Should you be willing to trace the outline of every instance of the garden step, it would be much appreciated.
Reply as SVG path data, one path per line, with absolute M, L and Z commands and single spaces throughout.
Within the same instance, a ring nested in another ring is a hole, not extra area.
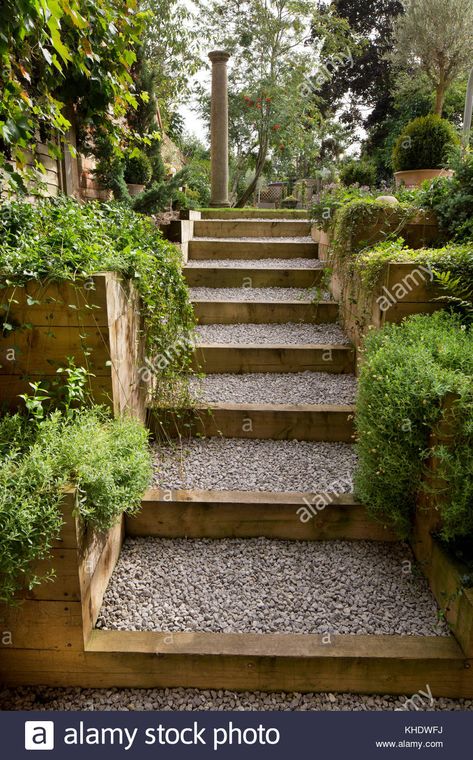
M 270 264 L 266 265 L 264 260 L 252 262 L 250 267 L 247 261 L 234 260 L 191 262 L 183 268 L 184 275 L 189 286 L 194 287 L 232 288 L 250 287 L 255 288 L 268 287 L 291 288 L 311 288 L 320 284 L 324 275 L 323 264 L 316 259 L 295 260 L 314 264 L 310 266 L 292 266 L 294 260 L 286 260 L 269 260 Z
M 251 403 L 282 404 L 333 404 L 354 405 L 357 388 L 357 378 L 353 375 L 337 375 L 325 373 L 305 372 L 296 374 L 275 374 L 256 373 L 243 375 L 225 374 L 189 378 L 190 392 L 195 401 L 202 404 L 223 402 L 239 404 Z
M 407 544 L 364 541 L 292 541 L 263 538 L 192 539 L 184 538 L 128 537 L 111 578 L 97 622 L 97 627 L 110 630 L 181 631 L 262 634 L 330 634 L 429 636 L 448 637 L 449 632 L 426 580 L 420 572 L 403 573 L 401 568 L 409 563 L 415 567 L 415 560 Z
M 200 220 L 194 223 L 194 237 L 227 238 L 247 237 L 252 238 L 261 237 L 265 238 L 278 237 L 309 237 L 311 233 L 311 226 L 308 221 L 283 219 L 277 220 L 215 220 Z
M 289 493 L 246 491 L 219 491 L 179 490 L 170 492 L 151 488 L 144 496 L 139 514 L 126 516 L 126 533 L 130 536 L 152 536 L 166 538 L 226 538 L 230 537 L 249 538 L 261 537 L 292 540 L 351 540 L 396 541 L 397 537 L 383 525 L 369 517 L 364 506 L 360 505 L 350 493 L 335 494 Z M 307 506 L 307 501 L 310 506 L 304 522 L 296 511 Z
M 193 238 L 189 243 L 189 260 L 209 260 L 213 258 L 222 259 L 261 259 L 268 258 L 275 259 L 298 258 L 318 258 L 318 245 L 309 238 L 295 238 L 291 239 L 275 238 L 271 240 L 254 238 L 241 239 L 237 238 L 228 239 L 210 238 Z
M 148 409 L 148 427 L 161 440 L 163 436 L 175 438 L 188 435 L 221 436 L 228 438 L 315 441 L 340 442 L 352 442 L 354 435 L 354 406 L 342 405 L 312 405 L 210 403 L 203 405 L 198 404 L 192 408 L 175 411 L 153 407 Z
M 465 658 L 453 637 L 347 635 L 192 633 L 170 633 L 94 630 L 88 642 L 85 655 L 73 661 L 63 653 L 50 652 L 21 654 L 21 662 L 12 662 L 14 652 L 5 652 L 5 660 L 13 667 L 23 668 L 14 683 L 51 683 L 51 671 L 66 671 L 68 684 L 96 687 L 99 669 L 101 687 L 145 688 L 186 687 L 214 689 L 309 692 L 348 692 L 364 694 L 417 694 L 420 685 L 428 684 L 434 696 L 457 697 L 473 697 L 473 670 L 465 668 Z
M 307 220 L 308 216 L 307 210 L 271 209 L 242 209 L 234 208 L 232 209 L 206 209 L 201 211 L 201 219 L 206 220 L 272 220 L 276 219 L 299 220 Z
M 309 344 L 297 345 L 269 344 L 209 343 L 202 341 L 197 345 L 193 360 L 193 369 L 198 372 L 213 373 L 299 373 L 307 371 L 353 374 L 355 370 L 355 352 L 352 346 L 329 344 Z
M 212 437 L 208 438 L 191 438 L 178 442 L 170 440 L 165 443 L 157 442 L 153 443 L 154 472 L 153 487 L 172 490 L 260 491 L 281 492 L 318 492 L 334 490 L 338 493 L 351 492 L 354 472 L 357 460 L 355 448 L 352 444 L 340 442 L 313 442 L 309 441 L 249 439 Z
M 197 322 L 202 325 L 223 324 L 267 324 L 307 323 L 318 324 L 337 323 L 339 315 L 339 307 L 337 302 L 324 301 L 316 303 L 308 299 L 288 300 L 277 301 L 273 299 L 262 299 L 257 301 L 246 297 L 242 291 L 235 289 L 241 296 L 238 301 L 236 297 L 226 300 L 219 300 L 218 288 L 216 292 L 215 300 L 211 297 L 199 297 L 192 294 L 192 302 Z M 310 294 L 312 291 L 301 291 Z

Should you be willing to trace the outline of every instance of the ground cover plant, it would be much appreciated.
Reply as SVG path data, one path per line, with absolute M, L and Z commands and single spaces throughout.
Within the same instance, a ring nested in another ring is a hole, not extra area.
M 48 558 L 53 541 L 58 538 L 62 523 L 60 507 L 64 488 L 70 484 L 78 489 L 80 514 L 87 524 L 100 531 L 105 531 L 112 527 L 122 512 L 135 512 L 140 506 L 142 495 L 150 480 L 151 472 L 148 433 L 139 421 L 130 418 L 112 419 L 108 410 L 102 407 L 71 409 L 57 408 L 48 413 L 44 412 L 47 396 L 38 389 L 26 403 L 31 413 L 8 415 L 0 418 L 0 601 L 11 602 L 18 590 L 36 585 L 50 576 L 37 577 L 31 567 L 33 561 Z
M 390 324 L 379 331 L 370 332 L 365 341 L 357 402 L 356 425 L 357 429 L 359 462 L 355 483 L 356 496 L 366 504 L 371 514 L 393 525 L 403 537 L 409 534 L 417 495 L 422 486 L 422 474 L 428 458 L 434 454 L 439 460 L 438 475 L 448 483 L 448 498 L 441 500 L 442 538 L 449 544 L 473 533 L 473 332 L 463 322 L 460 316 L 440 311 L 432 315 L 415 315 L 399 325 Z M 430 433 L 441 419 L 443 403 L 448 394 L 454 394 L 454 439 L 451 446 L 438 445 L 431 449 Z
M 158 355 L 167 357 L 166 361 L 159 364 L 159 373 L 172 378 L 189 365 L 190 357 L 189 340 L 183 339 L 191 335 L 194 325 L 193 313 L 182 271 L 180 252 L 176 247 L 166 241 L 151 220 L 118 203 L 93 203 L 82 205 L 71 199 L 60 198 L 40 202 L 35 205 L 19 202 L 4 203 L 0 207 L 0 275 L 3 287 L 13 283 L 21 285 L 30 280 L 80 280 L 98 272 L 113 271 L 133 281 L 138 289 L 142 300 L 145 329 L 146 351 L 152 366 Z M 8 321 L 8 304 L 1 303 L 0 319 L 4 331 L 13 327 Z

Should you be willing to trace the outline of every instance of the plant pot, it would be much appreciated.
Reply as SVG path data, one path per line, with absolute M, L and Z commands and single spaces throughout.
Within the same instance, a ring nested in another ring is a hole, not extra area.
M 291 209 L 296 209 L 298 202 L 297 200 L 284 200 L 280 203 L 282 208 Z
M 399 171 L 394 174 L 396 186 L 397 188 L 404 184 L 408 188 L 415 188 L 420 187 L 425 180 L 431 180 L 440 177 L 453 177 L 454 173 L 452 170 L 440 169 L 416 169 L 418 170 Z
M 134 197 L 140 194 L 144 191 L 145 187 L 145 185 L 143 184 L 139 184 L 127 183 L 128 193 L 129 191 L 130 196 Z

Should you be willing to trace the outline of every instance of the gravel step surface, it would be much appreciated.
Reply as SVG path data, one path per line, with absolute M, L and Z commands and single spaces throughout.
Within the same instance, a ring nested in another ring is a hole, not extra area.
M 33 687 L 21 687 L 0 690 L 0 710 L 54 711 L 101 711 L 105 710 L 120 711 L 232 711 L 393 711 L 404 706 L 409 696 L 374 696 L 323 693 L 311 694 L 272 692 L 235 692 L 227 690 L 204 690 L 179 688 L 169 689 L 96 689 Z M 473 700 L 434 698 L 433 706 L 428 699 L 417 705 L 420 711 L 428 710 L 437 711 L 473 710 Z
M 329 490 L 343 478 L 343 482 L 350 482 L 356 463 L 356 456 L 353 444 L 332 443 L 239 439 L 208 438 L 204 439 L 191 439 L 181 444 L 155 444 L 153 448 L 155 469 L 154 486 L 167 490 L 183 489 L 212 490 L 231 490 L 312 493 L 317 493 Z
M 351 343 L 340 326 L 336 324 L 320 324 L 316 325 L 308 324 L 286 323 L 288 324 L 249 324 L 211 325 L 199 326 L 196 332 L 198 343 L 231 344 L 245 345 L 256 344 L 265 345 L 269 344 L 284 345 L 317 344 L 328 344 L 345 345 Z
M 291 633 L 298 634 L 449 635 L 448 627 L 439 617 L 437 606 L 426 581 L 415 569 L 413 555 L 407 545 L 360 541 L 299 542 L 268 539 L 181 539 L 135 538 L 126 540 L 106 593 L 97 623 L 98 628 L 110 630 L 195 631 L 230 633 Z M 410 562 L 412 572 L 404 573 Z
M 220 268 L 243 269 L 265 269 L 272 270 L 299 269 L 323 269 L 327 263 L 317 259 L 294 258 L 290 259 L 267 259 L 259 259 L 243 260 L 231 259 L 209 260 L 190 260 L 186 263 L 186 267 L 191 268 Z
M 204 378 L 190 378 L 191 394 L 201 402 L 218 403 L 237 403 L 292 404 L 354 404 L 357 386 L 356 378 L 351 375 L 338 375 L 334 374 L 305 372 L 297 374 L 259 374 L 235 375 L 231 374 L 211 375 Z
M 315 288 L 311 289 L 275 287 L 254 288 L 246 287 L 222 288 L 200 287 L 195 287 L 190 289 L 191 300 L 203 300 L 229 302 L 227 301 L 262 302 L 268 301 L 273 302 L 296 302 L 313 303 L 316 301 L 331 301 L 330 293 L 326 292 L 320 292 Z
M 247 236 L 243 237 L 227 237 L 223 238 L 207 237 L 195 237 L 189 242 L 208 242 L 231 243 L 236 242 L 259 243 L 272 243 L 278 245 L 289 243 L 311 244 L 315 246 L 317 245 L 314 241 L 311 236 L 279 237 L 272 236 L 266 237 L 252 237 Z

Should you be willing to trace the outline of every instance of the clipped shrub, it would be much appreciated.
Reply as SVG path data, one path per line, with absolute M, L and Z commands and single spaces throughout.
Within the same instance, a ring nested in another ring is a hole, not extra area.
M 459 138 L 453 125 L 448 121 L 434 114 L 430 114 L 427 116 L 416 118 L 407 125 L 399 136 L 394 146 L 392 159 L 394 171 L 404 171 L 422 169 L 439 169 L 444 166 L 450 150 L 459 144 Z
M 442 538 L 450 542 L 473 533 L 473 331 L 466 328 L 460 318 L 443 310 L 431 315 L 415 315 L 399 325 L 391 324 L 368 335 L 365 341 L 357 402 L 356 424 L 358 439 L 357 448 L 359 459 L 355 480 L 355 493 L 372 514 L 393 526 L 403 537 L 410 533 L 417 495 L 422 488 L 423 469 L 429 457 L 435 454 L 440 463 L 436 475 L 448 483 L 448 499 L 441 499 Z M 458 399 L 454 406 L 455 434 L 451 446 L 430 447 L 430 433 L 441 419 L 443 402 L 447 394 L 454 394 Z
M 343 185 L 347 187 L 353 185 L 357 185 L 367 187 L 375 186 L 377 173 L 375 165 L 368 161 L 364 160 L 351 160 L 342 166 L 340 173 L 340 179 Z
M 150 160 L 144 152 L 137 149 L 135 149 L 125 156 L 124 178 L 126 183 L 131 184 L 138 184 L 147 185 L 152 178 L 153 170 Z

